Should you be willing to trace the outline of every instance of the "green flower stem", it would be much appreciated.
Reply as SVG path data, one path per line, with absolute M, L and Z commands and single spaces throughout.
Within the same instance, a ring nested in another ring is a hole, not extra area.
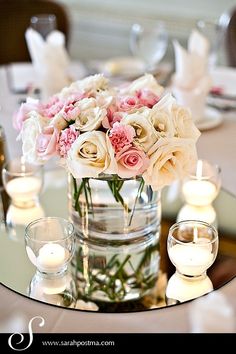
M 138 191 L 136 196 L 134 205 L 132 211 L 129 222 L 128 226 L 130 226 L 131 225 L 134 214 L 136 207 L 137 202 L 138 200 L 141 196 L 141 194 L 143 190 L 145 183 L 142 177 L 138 190 Z
M 76 179 L 73 177 L 72 176 L 73 180 L 74 194 L 74 199 L 76 199 L 77 193 L 77 186 Z
M 127 204 L 124 201 L 120 193 L 120 191 L 124 183 L 124 181 L 117 178 L 117 176 L 114 176 L 112 181 L 107 181 L 109 187 L 116 201 L 116 202 L 120 202 L 123 207 L 128 211 L 126 212 L 131 212 L 131 209 L 129 209 Z
M 82 213 L 79 201 L 79 198 L 82 192 L 83 186 L 83 180 L 80 185 L 78 191 L 76 186 L 77 193 L 75 199 L 75 211 L 76 209 L 79 213 L 80 217 L 82 217 Z

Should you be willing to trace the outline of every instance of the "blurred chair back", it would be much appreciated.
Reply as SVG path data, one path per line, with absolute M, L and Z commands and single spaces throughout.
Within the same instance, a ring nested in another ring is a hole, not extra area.
M 220 27 L 224 30 L 225 34 L 225 44 L 226 54 L 227 64 L 231 66 L 236 67 L 236 7 L 234 7 L 234 8 L 222 14 L 219 20 L 219 23 Z
M 30 57 L 25 39 L 25 31 L 30 25 L 30 19 L 33 15 L 44 14 L 55 14 L 57 21 L 57 29 L 64 33 L 66 38 L 66 43 L 68 46 L 69 28 L 69 20 L 68 15 L 64 7 L 60 4 L 53 1 L 45 0 L 0 0 L 0 65 L 12 62 L 17 62 L 30 61 Z

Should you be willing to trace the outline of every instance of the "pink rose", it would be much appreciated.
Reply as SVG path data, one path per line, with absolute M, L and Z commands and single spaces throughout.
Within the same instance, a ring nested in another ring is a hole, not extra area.
M 141 105 L 137 97 L 133 96 L 123 96 L 125 97 L 120 97 L 117 103 L 117 107 L 118 106 L 120 111 L 129 111 L 133 109 L 137 109 L 142 107 L 142 103 Z
M 160 97 L 155 94 L 151 91 L 147 89 L 140 89 L 142 90 L 138 90 L 136 94 L 138 100 L 140 104 L 140 106 L 146 106 L 149 108 L 151 108 L 159 101 Z
M 129 178 L 142 174 L 147 168 L 149 164 L 149 159 L 143 151 L 137 148 L 130 145 L 131 146 L 126 146 L 116 155 L 116 159 L 118 166 L 118 175 L 122 178 Z
M 67 156 L 68 151 L 70 150 L 71 146 L 77 138 L 79 135 L 79 131 L 77 131 L 73 125 L 72 125 L 67 128 L 61 131 L 61 132 L 57 146 L 57 149 L 61 157 L 66 158 Z
M 117 154 L 123 147 L 131 144 L 135 135 L 135 131 L 134 128 L 128 125 L 123 125 L 118 122 L 115 122 L 109 134 L 109 138 L 114 149 Z
M 48 160 L 52 156 L 57 154 L 57 147 L 58 139 L 59 135 L 57 130 L 53 127 L 49 126 L 44 128 L 42 133 L 39 134 L 37 138 L 36 145 L 36 149 L 38 156 L 44 160 Z
M 102 122 L 102 126 L 106 129 L 111 129 L 116 122 L 120 122 L 122 118 L 122 114 L 119 112 L 117 112 L 117 107 L 113 106 L 108 108 L 107 109 L 107 114 L 104 118 Z
M 39 101 L 28 97 L 26 103 L 22 103 L 18 111 L 14 114 L 13 119 L 13 127 L 17 130 L 21 130 L 23 123 L 28 117 L 28 115 L 32 110 L 38 111 L 39 107 Z

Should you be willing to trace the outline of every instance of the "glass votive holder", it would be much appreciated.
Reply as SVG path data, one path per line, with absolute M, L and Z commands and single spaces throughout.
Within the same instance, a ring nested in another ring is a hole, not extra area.
M 28 295 L 35 299 L 60 306 L 74 307 L 76 302 L 76 288 L 74 280 L 68 269 L 68 265 L 72 258 L 75 250 L 75 239 L 74 226 L 68 221 L 59 217 L 45 217 L 32 222 L 26 227 L 25 236 L 26 251 L 29 259 L 37 269 L 35 274 L 30 283 L 28 291 Z
M 37 268 L 38 272 L 50 274 L 60 273 L 66 270 L 68 264 L 72 258 L 75 250 L 75 236 L 73 224 L 63 218 L 57 217 L 43 217 L 45 218 L 38 219 L 32 222 L 26 227 L 25 234 L 26 251 L 30 260 Z
M 191 220 L 185 220 L 187 221 L 182 221 L 175 224 L 170 228 L 167 240 L 167 249 L 170 260 L 176 268 L 176 271 L 180 274 L 187 277 L 197 278 L 202 276 L 206 276 L 206 271 L 214 262 L 218 252 L 218 234 L 216 229 L 209 224 L 201 221 Z
M 194 168 L 192 173 L 183 181 L 182 192 L 185 200 L 188 204 L 198 206 L 203 206 L 210 205 L 214 200 L 217 196 L 219 192 L 221 184 L 221 180 L 220 176 L 221 170 L 217 165 L 211 165 L 208 161 L 204 160 L 198 160 Z
M 12 160 L 4 165 L 2 172 L 3 183 L 7 193 L 11 199 L 11 203 L 15 206 L 19 208 L 32 208 L 37 204 L 40 192 L 41 192 L 43 184 L 43 173 L 42 166 L 30 164 L 25 161 L 24 157 L 20 157 Z

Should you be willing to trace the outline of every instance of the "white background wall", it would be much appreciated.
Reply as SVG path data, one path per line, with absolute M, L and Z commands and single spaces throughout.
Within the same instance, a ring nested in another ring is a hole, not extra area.
M 221 14 L 225 11 L 235 6 L 236 8 L 236 0 L 136 0 L 57 0 L 67 6 L 71 19 L 72 26 L 71 30 L 70 53 L 73 59 L 85 60 L 99 58 L 105 58 L 130 54 L 129 45 L 129 31 L 132 23 L 144 20 L 150 20 L 161 19 L 166 21 L 167 28 L 170 36 L 169 47 L 167 54 L 169 60 L 172 56 L 172 39 L 177 38 L 184 44 L 191 30 L 195 25 L 197 19 L 203 19 L 217 21 Z

